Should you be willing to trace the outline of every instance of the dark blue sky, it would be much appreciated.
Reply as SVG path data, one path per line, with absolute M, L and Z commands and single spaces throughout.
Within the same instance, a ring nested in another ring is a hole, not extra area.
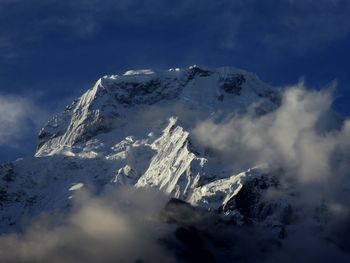
M 234 66 L 256 73 L 263 80 L 274 85 L 293 84 L 303 77 L 308 87 L 320 88 L 335 80 L 337 84 L 335 107 L 341 114 L 350 115 L 350 70 L 350 1 L 346 0 L 184 0 L 117 0 L 0 0 L 0 116 L 0 161 L 10 160 L 20 156 L 33 154 L 37 131 L 48 117 L 59 111 L 74 98 L 90 87 L 100 76 L 120 72 L 133 68 L 153 68 L 160 69 L 198 64 L 210 67 L 223 66 Z

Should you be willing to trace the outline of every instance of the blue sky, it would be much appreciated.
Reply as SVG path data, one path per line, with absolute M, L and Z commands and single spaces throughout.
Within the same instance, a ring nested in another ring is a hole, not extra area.
M 223 66 L 233 66 L 254 72 L 263 80 L 271 84 L 281 86 L 295 83 L 303 77 L 308 87 L 319 88 L 337 80 L 335 108 L 344 115 L 350 115 L 350 62 L 350 1 L 346 0 L 204 0 L 117 0 L 0 0 L 0 162 L 6 161 L 33 154 L 38 130 L 52 114 L 58 112 L 75 97 L 91 86 L 102 75 L 117 73 L 133 68 L 151 68 L 160 69 L 198 64 L 210 67 Z

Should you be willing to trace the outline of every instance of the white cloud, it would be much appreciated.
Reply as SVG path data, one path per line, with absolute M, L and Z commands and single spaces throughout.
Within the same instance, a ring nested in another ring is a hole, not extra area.
M 251 114 L 235 115 L 229 121 L 221 122 L 211 119 L 199 123 L 194 129 L 194 138 L 199 139 L 199 145 L 212 149 L 222 158 L 233 165 L 236 170 L 243 170 L 265 162 L 276 168 L 283 167 L 289 176 L 299 182 L 299 186 L 312 184 L 312 190 L 308 189 L 310 194 L 324 195 L 323 189 L 327 189 L 327 195 L 339 195 L 335 192 L 343 188 L 342 183 L 350 168 L 349 162 L 350 150 L 350 120 L 344 120 L 342 127 L 333 127 L 335 115 L 331 110 L 332 94 L 330 90 L 312 91 L 306 89 L 302 84 L 287 88 L 284 92 L 282 104 L 279 109 L 263 116 L 258 116 Z
M 16 144 L 16 140 L 21 139 L 21 137 L 26 135 L 34 129 L 40 127 L 47 118 L 47 114 L 45 110 L 41 109 L 35 105 L 35 102 L 30 98 L 23 97 L 11 95 L 4 95 L 0 94 L 0 145 L 7 145 Z
M 0 235 L 0 262 L 36 262 L 41 263 L 51 262 L 55 263 L 64 262 L 86 263 L 94 262 L 177 262 L 173 253 L 169 252 L 159 239 L 170 234 L 173 229 L 159 220 L 159 212 L 169 199 L 158 192 L 137 190 L 125 187 L 110 191 L 99 197 L 91 197 L 84 193 L 79 196 L 75 196 L 76 203 L 64 224 L 55 224 L 55 217 L 46 215 L 36 219 L 30 227 L 22 234 Z M 17 249 L 14 253 L 14 244 Z

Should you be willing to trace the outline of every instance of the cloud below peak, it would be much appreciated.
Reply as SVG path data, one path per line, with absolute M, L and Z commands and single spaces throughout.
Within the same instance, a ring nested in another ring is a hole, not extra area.
M 240 171 L 266 162 L 273 167 L 278 168 L 282 167 L 294 178 L 302 184 L 323 185 L 328 182 L 337 187 L 346 175 L 347 160 L 349 160 L 350 144 L 350 120 L 341 121 L 331 109 L 333 99 L 331 89 L 317 91 L 307 90 L 302 83 L 295 86 L 288 87 L 284 90 L 282 104 L 277 110 L 261 116 L 257 116 L 253 114 L 245 114 L 235 115 L 226 122 L 218 122 L 212 118 L 199 123 L 194 129 L 194 137 L 200 144 L 212 149 L 231 162 L 236 170 Z

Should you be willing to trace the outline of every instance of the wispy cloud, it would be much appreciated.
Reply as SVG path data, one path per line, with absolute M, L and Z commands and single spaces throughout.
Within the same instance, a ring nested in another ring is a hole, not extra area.
M 23 97 L 11 95 L 6 95 L 0 94 L 0 146 L 4 145 L 9 146 L 15 146 L 18 140 L 32 132 L 33 129 L 36 130 L 44 123 L 48 116 L 47 112 L 43 109 L 36 106 L 34 100 L 28 97 Z
M 176 262 L 174 255 L 163 246 L 160 238 L 172 232 L 172 228 L 159 221 L 159 211 L 168 199 L 159 193 L 142 191 L 128 188 L 121 188 L 116 191 L 111 191 L 100 197 L 93 197 L 81 194 L 64 225 L 60 223 L 55 225 L 55 218 L 46 216 L 36 220 L 33 226 L 27 229 L 24 235 L 18 234 L 0 236 L 0 242 L 1 246 L 0 257 L 1 262 L 74 262 L 78 263 L 85 262 Z M 16 245 L 16 253 L 12 250 Z
M 261 46 L 267 50 L 284 49 L 299 53 L 326 47 L 330 44 L 349 35 L 350 29 L 350 22 L 347 18 L 350 13 L 350 4 L 347 0 L 330 1 L 324 0 L 316 1 L 263 1 L 253 0 L 243 1 L 239 0 L 233 1 L 228 0 L 216 1 L 203 0 L 200 4 L 195 0 L 183 1 L 177 1 L 171 4 L 167 1 L 152 0 L 138 1 L 124 0 L 120 1 L 102 0 L 85 1 L 77 0 L 66 2 L 51 0 L 45 2 L 34 0 L 26 1 L 19 0 L 15 1 L 0 1 L 2 7 L 0 13 L 3 17 L 0 26 L 3 38 L 10 39 L 16 36 L 16 43 L 17 49 L 28 39 L 37 41 L 44 38 L 46 34 L 56 30 L 65 30 L 68 37 L 88 38 L 93 37 L 104 28 L 116 25 L 129 25 L 146 30 L 146 26 L 149 21 L 156 21 L 171 28 L 180 24 L 179 31 L 187 31 L 184 27 L 184 21 L 189 20 L 188 26 L 198 34 L 203 34 L 199 41 L 203 38 L 209 39 L 218 47 L 225 49 L 238 51 L 248 46 Z M 6 13 L 11 14 L 10 29 L 8 23 L 10 19 Z
M 325 0 L 317 1 L 262 1 L 251 0 L 249 1 L 233 1 L 225 4 L 226 8 L 221 10 L 218 14 L 216 23 L 214 25 L 217 31 L 221 31 L 223 47 L 228 49 L 243 48 L 246 42 L 252 45 L 259 45 L 265 48 L 273 50 L 275 48 L 291 50 L 297 53 L 313 50 L 321 49 L 338 40 L 348 35 L 350 31 L 350 23 L 346 18 L 350 13 L 350 4 L 346 1 L 329 1 Z
M 297 184 L 302 189 L 305 184 L 307 189 L 304 193 L 317 200 L 339 198 L 338 191 L 342 191 L 344 181 L 347 175 L 350 146 L 350 119 L 345 120 L 343 124 L 331 110 L 332 100 L 332 94 L 329 89 L 318 91 L 307 90 L 302 84 L 286 88 L 284 92 L 282 104 L 278 110 L 262 116 L 251 114 L 236 115 L 227 121 L 222 122 L 211 119 L 198 123 L 194 130 L 194 139 L 199 140 L 200 144 L 218 153 L 220 158 L 224 159 L 239 171 L 262 163 L 266 163 L 275 168 L 281 167 L 286 170 L 287 176 L 293 179 L 293 184 Z M 326 188 L 326 192 L 320 190 Z M 310 198 L 311 202 L 316 201 Z
M 17 55 L 14 50 L 15 45 L 12 40 L 5 36 L 0 36 L 0 57 L 8 59 L 15 57 Z

